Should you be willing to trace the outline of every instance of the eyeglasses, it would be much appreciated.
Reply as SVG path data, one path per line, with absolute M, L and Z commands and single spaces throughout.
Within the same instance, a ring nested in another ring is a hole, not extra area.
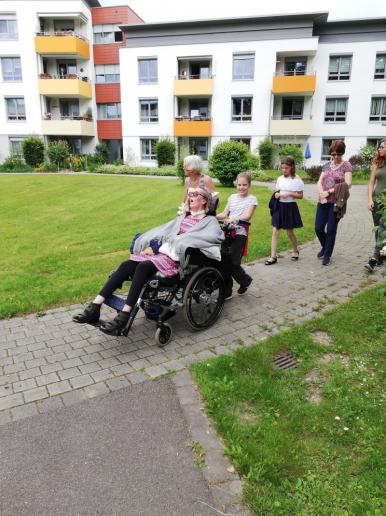
M 329 154 L 333 157 L 337 156 L 341 156 L 344 154 L 340 153 L 335 153 L 333 152 Z
M 386 149 L 386 145 L 381 145 L 377 148 L 380 149 Z
M 192 197 L 194 198 L 200 196 L 204 196 L 201 193 L 197 192 L 189 192 L 188 195 L 188 197 Z

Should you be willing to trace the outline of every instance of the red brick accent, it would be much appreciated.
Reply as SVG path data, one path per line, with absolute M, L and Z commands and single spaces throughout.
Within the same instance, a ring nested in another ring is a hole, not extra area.
M 143 23 L 145 22 L 133 11 L 127 6 L 112 6 L 110 7 L 99 7 L 91 9 L 92 17 L 92 25 L 114 24 L 121 25 Z
M 97 120 L 98 139 L 122 139 L 122 127 L 121 120 Z
M 119 64 L 119 47 L 123 48 L 125 45 L 124 41 L 119 43 L 101 44 L 93 45 L 94 64 Z
M 96 102 L 98 103 L 121 102 L 120 89 L 120 83 L 113 83 L 111 84 L 95 84 Z

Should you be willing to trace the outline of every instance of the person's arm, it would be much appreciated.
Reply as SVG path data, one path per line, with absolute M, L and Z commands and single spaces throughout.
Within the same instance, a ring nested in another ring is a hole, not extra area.
M 183 201 L 184 202 L 186 201 L 188 189 L 188 184 L 189 178 L 186 178 L 184 182 L 184 186 Z
M 285 198 L 292 197 L 298 199 L 302 199 L 303 197 L 303 191 L 291 191 L 289 192 L 280 192 L 278 198 Z
M 372 211 L 374 207 L 373 197 L 373 193 L 375 185 L 376 177 L 376 166 L 372 165 L 371 169 L 371 173 L 368 185 L 368 208 L 371 212 Z
M 350 162 L 346 162 L 345 165 L 346 168 L 344 178 L 345 182 L 348 186 L 350 188 L 352 184 L 352 167 Z
M 251 205 L 247 207 L 247 208 L 239 218 L 237 221 L 238 222 L 239 220 L 248 221 L 251 219 L 254 212 L 256 208 L 256 205 Z
M 224 210 L 220 213 L 216 215 L 217 220 L 225 220 L 228 216 L 230 211 L 229 206 L 229 202 L 227 202 L 227 203 Z
M 317 183 L 317 188 L 319 193 L 319 197 L 321 201 L 326 202 L 325 199 L 329 196 L 330 192 L 329 191 L 325 191 L 323 190 L 322 181 L 324 176 L 324 172 L 322 172 Z
M 215 185 L 211 177 L 207 176 L 205 176 L 204 183 L 207 190 L 211 193 L 215 192 Z

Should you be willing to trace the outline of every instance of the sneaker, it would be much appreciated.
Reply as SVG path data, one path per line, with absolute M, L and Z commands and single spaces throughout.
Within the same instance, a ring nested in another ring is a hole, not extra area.
M 329 257 L 325 256 L 323 258 L 322 265 L 326 266 L 330 265 L 330 263 L 331 261 Z
M 229 300 L 233 298 L 233 293 L 231 292 L 227 294 L 225 294 L 224 301 Z
M 89 303 L 85 308 L 83 312 L 73 316 L 72 320 L 77 323 L 83 324 L 88 323 L 92 324 L 98 322 L 100 317 L 100 313 L 101 305 L 93 303 Z
M 374 272 L 375 268 L 377 264 L 377 260 L 374 258 L 370 258 L 368 262 L 364 267 L 366 268 L 368 272 Z
M 106 322 L 101 325 L 100 328 L 101 331 L 109 335 L 120 336 L 124 327 L 125 327 L 129 319 L 130 312 L 125 312 L 121 311 L 112 321 Z
M 247 286 L 240 286 L 237 292 L 240 296 L 241 295 L 245 294 L 248 290 L 252 282 L 252 279 Z
M 318 259 L 322 259 L 324 256 L 324 250 L 322 249 L 318 252 L 317 257 Z

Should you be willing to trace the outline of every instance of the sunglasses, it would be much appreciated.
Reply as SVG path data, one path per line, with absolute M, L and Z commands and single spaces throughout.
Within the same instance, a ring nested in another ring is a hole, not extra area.
M 201 193 L 197 192 L 189 192 L 188 195 L 188 197 L 192 197 L 194 198 L 200 196 L 204 197 L 203 196 Z
M 338 156 L 342 156 L 344 154 L 340 153 L 334 153 L 334 152 L 330 154 L 332 157 Z

